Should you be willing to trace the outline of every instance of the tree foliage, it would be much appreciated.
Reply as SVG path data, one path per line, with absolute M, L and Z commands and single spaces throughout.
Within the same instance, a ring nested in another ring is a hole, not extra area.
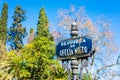
M 28 43 L 31 43 L 34 39 L 35 35 L 34 37 L 34 29 L 32 28 L 31 27 L 28 39 Z
M 22 23 L 25 19 L 25 12 L 20 6 L 16 6 L 13 17 L 13 21 L 12 25 L 9 30 L 8 33 L 8 41 L 10 44 L 11 49 L 14 50 L 18 50 L 22 48 L 23 46 L 23 39 L 26 35 L 26 28 L 22 26 L 21 21 Z
M 6 47 L 2 41 L 0 39 L 0 55 L 4 54 L 6 51 Z
M 0 79 L 3 80 L 10 80 L 17 79 L 15 80 L 21 79 L 25 77 L 31 76 L 30 75 L 30 73 L 26 70 L 26 66 L 23 65 L 21 53 L 20 53 L 16 51 L 12 51 L 8 53 L 6 53 L 6 57 L 4 59 L 0 64 L 1 65 L 0 70 L 0 71 L 2 74 L 1 78 Z
M 45 12 L 44 8 L 42 6 L 42 9 L 40 11 L 39 18 L 38 19 L 37 30 L 36 34 L 39 36 L 43 36 L 48 37 L 49 34 L 48 27 L 49 24 L 48 19 Z
M 7 36 L 6 38 L 7 34 L 7 26 L 8 12 L 8 4 L 6 3 L 4 3 L 3 6 L 0 19 L 0 40 L 2 40 L 5 46 L 6 42 L 6 40 Z
M 13 52 L 13 50 L 7 53 L 6 54 L 6 58 L 5 56 L 4 60 L 0 61 L 0 71 L 2 75 L 0 79 L 7 79 L 11 80 L 15 79 L 19 80 L 17 79 L 27 80 L 25 79 L 40 80 L 38 79 L 43 80 L 48 79 L 63 78 L 64 74 L 65 74 L 63 70 L 60 66 L 60 64 L 55 60 L 50 58 L 53 57 L 55 51 L 54 46 L 55 46 L 54 43 L 47 38 L 45 37 L 36 37 L 32 43 L 25 45 L 26 46 L 22 49 L 18 51 L 20 52 L 14 50 Z
M 45 13 L 43 7 L 41 10 L 41 14 L 40 16 L 41 20 L 39 21 L 38 22 L 40 27 L 39 28 L 38 33 L 36 37 L 34 37 L 34 32 L 33 27 L 30 31 L 30 34 L 28 39 L 29 43 L 27 44 L 22 48 L 23 43 L 22 40 L 25 36 L 26 32 L 26 29 L 22 27 L 22 26 L 21 22 L 25 20 L 25 13 L 23 9 L 19 6 L 17 6 L 15 10 L 15 12 L 13 18 L 13 23 L 8 32 L 8 40 L 11 44 L 11 46 L 12 50 L 10 52 L 6 52 L 2 55 L 0 57 L 0 79 L 3 80 L 14 80 L 12 79 L 19 80 L 50 80 L 58 78 L 64 78 L 63 76 L 67 75 L 66 74 L 62 68 L 59 62 L 60 61 L 57 61 L 53 58 L 55 53 L 55 44 L 52 40 L 50 36 L 51 36 L 49 32 L 48 25 L 48 20 L 46 15 L 44 15 Z M 1 50 L 0 52 L 4 51 L 2 49 L 3 46 L 0 46 Z M 42 20 L 42 19 L 46 18 L 46 20 Z M 46 34 L 43 34 L 44 33 Z

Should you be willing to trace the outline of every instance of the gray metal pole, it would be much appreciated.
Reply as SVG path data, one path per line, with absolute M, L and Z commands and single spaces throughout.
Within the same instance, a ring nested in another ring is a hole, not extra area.
M 67 68 L 68 76 L 68 80 L 70 80 L 71 76 L 70 75 L 70 68 L 69 61 L 67 61 Z
M 74 58 L 76 57 L 72 58 L 71 63 L 72 75 L 72 80 L 78 80 L 78 62 L 76 58 Z M 73 22 L 71 26 L 71 35 L 70 33 L 71 37 L 77 37 L 78 35 L 78 28 L 76 24 L 76 22 Z
M 78 62 L 76 58 L 72 58 L 71 63 L 72 75 L 72 80 L 78 80 Z

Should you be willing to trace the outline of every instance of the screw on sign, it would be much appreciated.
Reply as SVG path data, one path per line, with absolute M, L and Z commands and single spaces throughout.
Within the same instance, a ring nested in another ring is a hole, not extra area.
M 57 54 L 58 58 L 63 59 L 68 59 L 73 57 L 74 56 L 80 57 L 78 56 L 82 55 L 89 54 L 90 50 L 91 52 L 92 46 L 92 40 L 88 37 L 75 37 L 77 38 L 72 38 L 61 41 L 56 47 L 56 56 Z

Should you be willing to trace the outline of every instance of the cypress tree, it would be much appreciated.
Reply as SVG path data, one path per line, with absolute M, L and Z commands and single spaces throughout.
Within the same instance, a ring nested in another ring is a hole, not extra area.
M 2 23 L 1 16 L 0 19 L 0 41 L 2 36 L 1 35 Z
M 23 22 L 24 21 L 26 17 L 25 16 L 25 11 L 20 7 L 22 6 L 16 6 L 13 17 L 13 21 L 12 25 L 9 30 L 8 33 L 8 41 L 10 42 L 10 46 L 12 50 L 18 50 L 22 48 L 23 46 L 23 38 L 27 35 L 26 30 L 26 28 L 22 26 L 21 22 Z
M 8 7 L 7 3 L 4 3 L 1 14 L 0 25 L 0 40 L 3 41 L 4 45 L 6 44 L 6 40 L 7 32 L 7 26 L 8 12 Z
M 48 19 L 45 12 L 44 8 L 42 6 L 42 10 L 41 8 L 38 20 L 37 29 L 37 33 L 36 31 L 37 36 L 41 36 L 48 37 L 49 35 L 48 25 L 49 25 Z
M 31 27 L 30 32 L 28 39 L 28 43 L 31 43 L 34 39 L 34 29 L 32 28 Z

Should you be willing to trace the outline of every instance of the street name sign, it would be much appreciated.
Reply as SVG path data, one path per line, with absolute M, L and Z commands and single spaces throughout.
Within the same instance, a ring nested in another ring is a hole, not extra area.
M 64 40 L 59 43 L 58 44 L 56 47 L 56 54 L 59 59 L 71 59 L 73 57 L 80 57 L 85 56 L 91 52 L 92 48 L 92 42 L 91 38 L 87 37 L 75 37 L 77 38 L 72 38 Z

